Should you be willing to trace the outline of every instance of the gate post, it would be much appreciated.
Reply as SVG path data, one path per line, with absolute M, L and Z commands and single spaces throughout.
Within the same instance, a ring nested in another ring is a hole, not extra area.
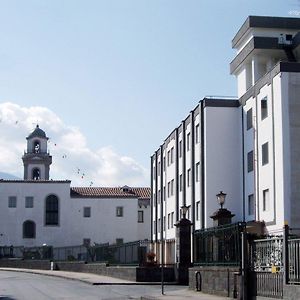
M 242 223 L 241 234 L 241 256 L 242 254 L 241 261 L 241 282 L 240 295 L 240 299 L 247 300 L 247 285 L 248 265 L 248 255 L 247 240 L 246 227 L 246 223 L 244 222 Z
M 288 245 L 289 227 L 287 223 L 285 223 L 283 230 L 283 269 L 284 273 L 283 280 L 283 284 L 288 284 L 289 280 L 289 260 Z

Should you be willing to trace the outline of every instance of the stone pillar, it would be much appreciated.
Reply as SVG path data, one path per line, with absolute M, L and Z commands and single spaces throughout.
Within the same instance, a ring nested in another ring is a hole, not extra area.
M 177 227 L 176 232 L 176 254 L 177 276 L 177 280 L 179 284 L 188 285 L 189 281 L 188 278 L 188 270 L 191 265 L 191 227 L 192 223 L 188 219 L 184 218 L 174 225 Z

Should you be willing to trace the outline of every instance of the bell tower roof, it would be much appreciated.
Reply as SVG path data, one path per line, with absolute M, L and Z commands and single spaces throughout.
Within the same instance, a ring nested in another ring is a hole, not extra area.
M 47 137 L 45 132 L 41 129 L 40 129 L 38 124 L 37 123 L 35 130 L 26 138 L 27 140 L 35 137 L 43 138 L 48 139 L 48 137 Z

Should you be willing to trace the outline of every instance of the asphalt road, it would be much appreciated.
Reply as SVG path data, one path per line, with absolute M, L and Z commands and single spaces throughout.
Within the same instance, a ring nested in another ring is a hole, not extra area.
M 45 276 L 34 274 L 6 271 L 0 271 L 0 300 L 27 300 L 72 299 L 101 299 L 105 300 L 138 299 L 146 295 L 155 297 L 160 295 L 160 286 L 152 286 L 136 285 L 132 286 L 118 285 L 107 285 L 95 286 L 81 282 L 61 278 Z M 182 289 L 182 287 L 176 286 L 165 286 L 166 291 L 173 291 Z

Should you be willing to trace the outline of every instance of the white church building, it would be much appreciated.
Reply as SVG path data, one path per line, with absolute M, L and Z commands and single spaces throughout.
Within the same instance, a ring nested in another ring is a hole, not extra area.
M 49 180 L 49 175 L 52 158 L 47 149 L 48 138 L 43 130 L 37 125 L 35 129 L 27 138 L 27 150 L 22 157 L 24 166 L 24 180 L 8 180 L 0 179 L 0 246 L 41 246 L 45 244 L 56 247 L 88 244 L 119 243 L 150 239 L 150 188 L 144 187 L 71 187 L 71 180 Z
M 231 74 L 235 75 L 237 80 L 237 98 L 206 97 L 198 103 L 181 123 L 167 137 L 151 157 L 151 218 L 152 222 L 151 235 L 154 244 L 165 243 L 166 261 L 170 263 L 175 261 L 176 238 L 175 223 L 181 218 L 180 208 L 184 205 L 189 207 L 187 216 L 192 223 L 192 233 L 197 230 L 212 227 L 213 223 L 211 216 L 219 207 L 216 196 L 221 191 L 227 194 L 225 205 L 234 215 L 233 222 L 263 222 L 266 234 L 281 234 L 285 221 L 292 227 L 300 228 L 300 18 L 290 18 L 249 16 L 232 40 L 232 46 L 236 51 L 236 55 L 230 65 Z

